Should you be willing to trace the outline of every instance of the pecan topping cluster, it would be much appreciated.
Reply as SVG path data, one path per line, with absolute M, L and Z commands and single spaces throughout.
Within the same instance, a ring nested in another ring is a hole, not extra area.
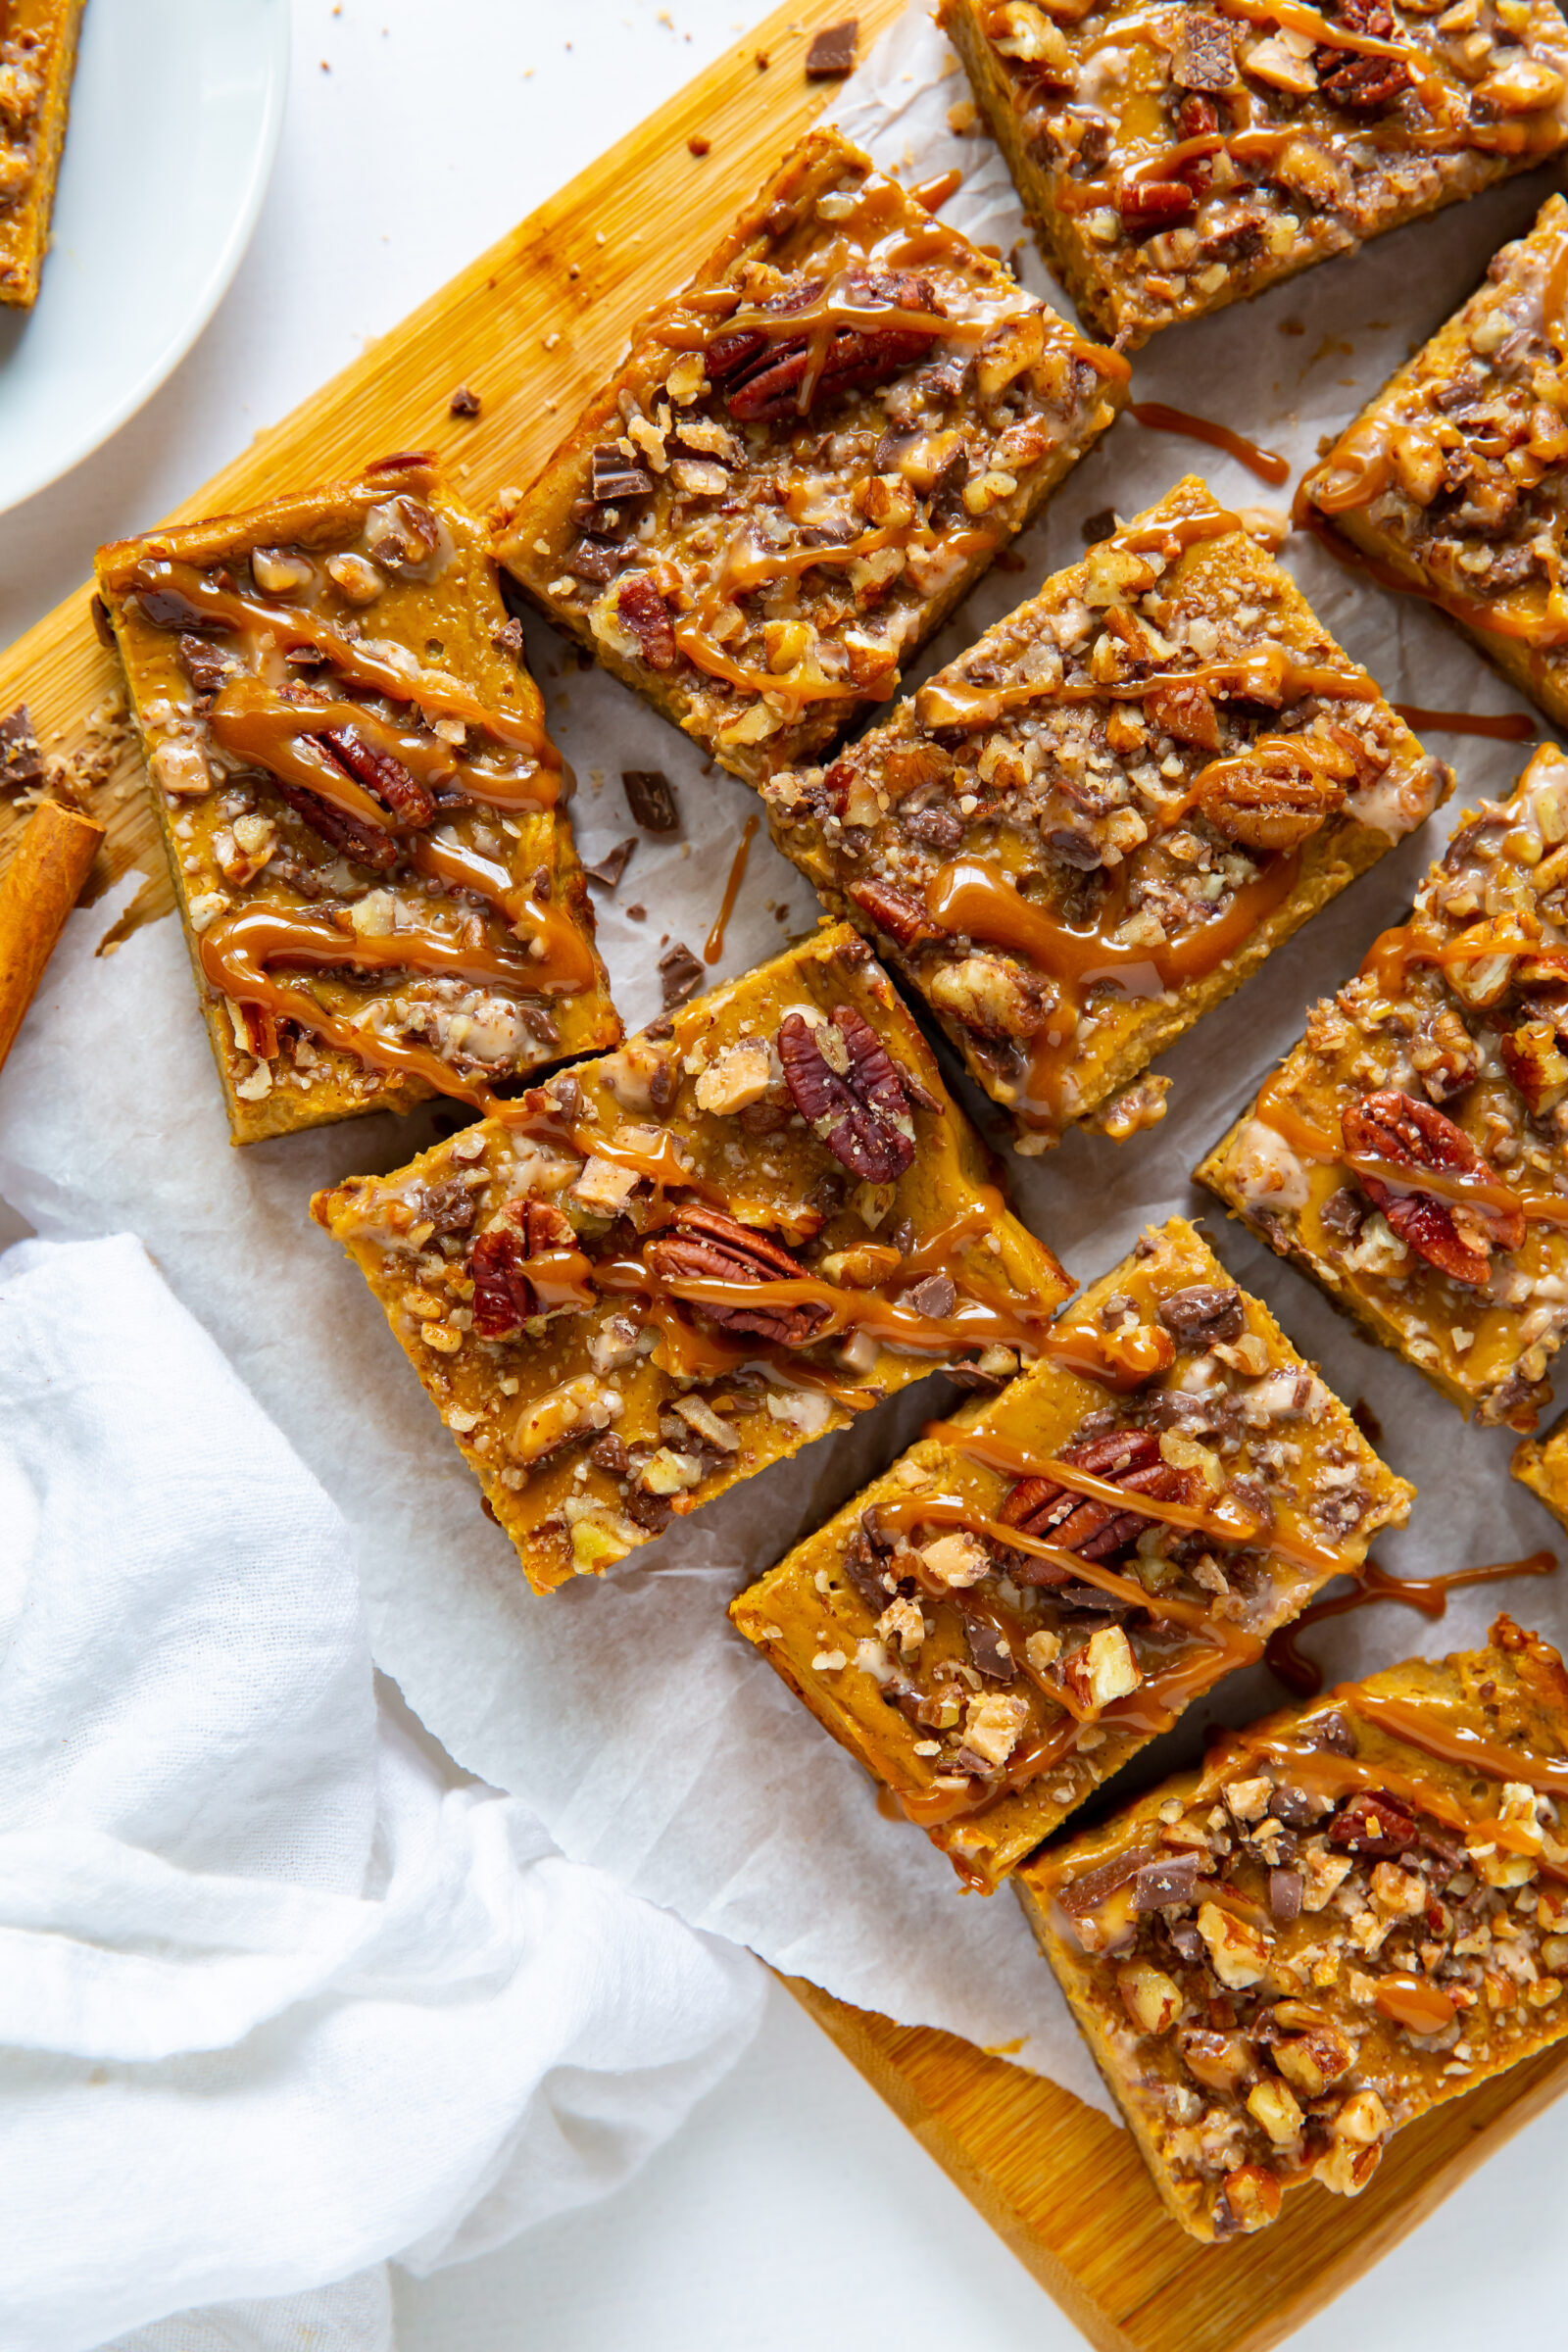
M 1525 1219 L 1518 1210 L 1478 1200 L 1458 1202 L 1419 1188 L 1422 1171 L 1461 1178 L 1488 1177 L 1493 1173 L 1467 1133 L 1442 1111 L 1406 1093 L 1385 1089 L 1347 1106 L 1341 1119 L 1345 1145 L 1353 1161 L 1365 1158 L 1410 1174 L 1410 1191 L 1358 1167 L 1356 1179 L 1396 1236 L 1426 1261 L 1463 1284 L 1481 1286 L 1489 1280 L 1491 1247 L 1515 1250 L 1525 1239 Z
M 776 1241 L 715 1209 L 685 1203 L 674 1210 L 669 1228 L 648 1243 L 644 1259 L 657 1277 L 665 1282 L 704 1281 L 750 1285 L 804 1279 L 808 1270 Z M 698 1312 L 721 1331 L 752 1335 L 782 1347 L 805 1347 L 825 1318 L 826 1309 L 815 1301 L 749 1306 L 703 1301 Z
M 473 1328 L 482 1339 L 514 1338 L 540 1309 L 538 1297 L 527 1273 L 528 1260 L 577 1246 L 574 1230 L 564 1213 L 551 1202 L 533 1200 L 514 1203 L 503 1219 L 474 1238 L 466 1262 L 473 1287 L 472 1310 Z

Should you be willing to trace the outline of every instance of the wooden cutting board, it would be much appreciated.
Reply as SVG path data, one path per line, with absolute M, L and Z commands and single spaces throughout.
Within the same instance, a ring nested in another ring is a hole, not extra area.
M 621 354 L 629 323 L 671 290 L 832 94 L 804 78 L 803 60 L 810 32 L 848 13 L 844 0 L 794 0 L 588 169 L 183 504 L 180 515 L 209 515 L 345 472 L 395 450 L 437 450 L 459 490 L 483 512 L 508 487 L 523 488 Z M 1093 2343 L 1110 2352 L 1264 2352 L 1369 2267 L 1498 2144 L 1565 2086 L 1568 2049 L 1540 2058 L 1400 2137 L 1363 2198 L 1350 2205 L 1314 2189 L 1291 2201 L 1288 2218 L 1260 2238 L 1221 2250 L 1197 2247 L 1163 2214 L 1129 2137 L 1063 2090 L 952 2037 L 852 2009 L 794 1980 L 790 1987 Z M 144 801 L 139 759 L 111 716 L 121 694 L 116 662 L 95 635 L 84 585 L 0 659 L 0 714 L 26 701 L 47 751 L 82 756 L 109 834 L 92 878 L 97 891 L 134 863 L 149 877 L 136 910 L 144 920 L 172 906 L 162 849 Z M 905 0 L 858 0 L 863 49 L 901 11 Z M 478 419 L 453 419 L 448 398 L 460 381 L 482 394 Z M 21 824 L 12 809 L 0 810 L 0 868 Z

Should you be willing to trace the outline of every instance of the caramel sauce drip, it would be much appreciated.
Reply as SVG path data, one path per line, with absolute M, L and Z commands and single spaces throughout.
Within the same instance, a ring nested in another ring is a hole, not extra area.
M 1398 1602 L 1436 1620 L 1446 1614 L 1447 1592 L 1465 1586 L 1555 1572 L 1556 1556 L 1545 1549 L 1522 1557 L 1428 1578 L 1393 1578 L 1369 1559 L 1358 1573 L 1357 1587 L 1349 1593 L 1311 1603 L 1294 1622 L 1278 1629 L 1268 1640 L 1263 1655 L 1272 1672 L 1298 1696 L 1310 1698 L 1322 1690 L 1323 1671 L 1298 1649 L 1299 1638 L 1314 1625 L 1382 1601 Z
M 719 910 L 705 942 L 704 962 L 710 966 L 718 962 L 722 956 L 726 930 L 734 909 L 747 868 L 751 847 L 760 821 L 755 812 L 747 818 L 733 858 Z
M 1411 729 L 1440 731 L 1502 741 L 1522 742 L 1535 738 L 1536 722 L 1522 713 L 1481 714 L 1452 710 L 1396 703 L 1391 707 Z
M 935 214 L 962 184 L 963 173 L 955 167 L 909 187 L 908 192 L 912 200 L 929 213 Z
M 1007 688 L 976 685 L 960 677 L 935 679 L 917 692 L 915 709 L 922 724 L 933 729 L 993 724 L 1007 711 L 1041 701 L 1067 704 L 1106 701 L 1143 702 L 1152 693 L 1169 689 L 1209 689 L 1274 704 L 1297 702 L 1309 695 L 1331 700 L 1375 701 L 1377 686 L 1363 673 L 1346 671 L 1327 665 L 1300 662 L 1274 644 L 1233 658 L 1200 663 L 1187 670 L 1152 672 L 1137 678 L 1104 682 L 1086 680 L 1031 681 Z M 1295 738 L 1266 738 L 1271 743 Z
M 358 785 L 313 739 L 328 730 L 348 732 L 397 760 L 431 791 L 452 792 L 504 808 L 535 812 L 554 805 L 558 777 L 541 767 L 524 776 L 509 776 L 463 759 L 442 741 L 378 717 L 361 704 L 344 698 L 299 704 L 284 701 L 261 679 L 248 673 L 226 683 L 216 697 L 208 724 L 218 746 L 247 762 L 287 778 L 361 820 L 395 834 L 408 830 Z
M 482 702 L 457 680 L 422 669 L 407 670 L 371 651 L 366 644 L 308 610 L 270 606 L 232 590 L 220 589 L 193 564 L 174 560 L 148 560 L 139 565 L 127 584 L 134 590 L 171 589 L 224 630 L 236 632 L 256 645 L 269 636 L 279 654 L 308 647 L 325 655 L 345 683 L 397 702 L 413 704 L 427 715 L 460 718 L 559 775 L 562 760 L 541 724 L 519 713 L 499 710 Z M 558 792 L 540 780 L 534 784 L 528 807 L 549 806 Z
M 1267 449 L 1220 423 L 1160 402 L 1132 402 L 1126 412 L 1145 428 L 1176 434 L 1227 453 L 1271 486 L 1279 487 L 1289 480 L 1290 463 L 1283 455 Z

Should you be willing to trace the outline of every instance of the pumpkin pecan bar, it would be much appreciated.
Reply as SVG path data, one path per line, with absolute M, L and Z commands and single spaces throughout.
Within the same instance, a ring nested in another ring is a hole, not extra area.
M 1287 2192 L 1315 2180 L 1337 2195 L 1360 2194 L 1395 2132 L 1568 2034 L 1568 1846 L 1559 1836 L 1568 1777 L 1568 1680 L 1557 1652 L 1502 1616 L 1484 1650 L 1401 1665 L 1231 1735 L 1201 1769 L 1166 1781 L 1111 1820 L 1042 1854 L 1015 1881 L 1038 1936 L 1173 2216 L 1196 2238 L 1221 2240 L 1273 2223 Z
M 1324 1582 L 1360 1564 L 1377 1530 L 1404 1520 L 1414 1491 L 1386 1468 L 1261 1303 L 1234 1285 L 1191 1225 L 1172 1219 L 1057 1320 L 1035 1367 L 994 1399 L 974 1402 L 932 1430 L 886 1474 L 733 1603 L 731 1616 L 807 1705 L 946 1852 L 967 1885 L 989 1891 L 1118 1768 L 1226 1673 L 1258 1657 L 1269 1633 L 1298 1614 Z
M 1314 1007 L 1304 1037 L 1196 1173 L 1229 1208 L 1467 1412 L 1529 1432 L 1548 1392 L 1547 1364 L 1568 1331 L 1568 758 L 1543 745 L 1505 804 L 1484 803 L 1467 815 L 1421 886 L 1410 921 L 1380 936 L 1349 984 Z
M 839 926 L 659 1022 L 612 1055 L 578 1066 L 387 1178 L 358 1178 L 317 1198 L 315 1215 L 351 1250 L 539 1592 L 616 1563 L 685 1514 L 937 1367 L 994 1386 L 1033 1353 L 1070 1285 L 1054 1256 L 1005 1208 L 977 1137 L 944 1091 L 928 1049 L 862 941 Z
M 1089 322 L 1123 347 L 1136 347 L 1157 329 L 1250 296 L 1313 264 L 1529 168 L 1568 142 L 1568 29 L 1552 0 L 1344 0 L 1324 13 L 1292 0 L 1211 0 L 1211 5 L 1146 6 L 1143 0 L 943 0 L 937 14 L 962 56 L 980 109 L 1004 151 L 1043 252 Z
M 776 766 L 816 756 L 870 705 L 893 695 L 902 666 L 1111 421 L 1126 395 L 1127 364 L 1076 332 L 834 131 L 810 132 L 686 288 L 638 334 L 631 356 L 503 526 L 500 559 L 545 612 L 735 773 L 755 783 Z
M 1383 585 L 1417 593 L 1462 626 L 1514 686 L 1537 701 L 1559 726 L 1568 726 L 1568 602 L 1561 576 L 1568 513 L 1568 390 L 1559 371 L 1568 334 L 1568 203 L 1553 194 L 1528 235 L 1498 252 L 1481 288 L 1395 376 L 1301 484 L 1298 513 L 1331 541 L 1369 565 Z
M 1113 1134 L 1160 1114 L 1163 1081 L 1125 1097 L 1150 1061 L 1445 798 L 1452 781 L 1321 625 L 1286 572 L 1196 476 L 1185 478 L 1161 503 L 1088 552 L 827 766 L 783 772 L 764 787 L 774 837 L 833 907 L 867 929 L 943 1023 L 976 1081 L 1012 1115 L 1019 1150 L 1038 1153 L 1101 1106 Z
M 545 733 L 539 690 L 515 658 L 481 526 L 447 495 L 427 460 L 401 456 L 368 468 L 360 480 L 101 549 L 98 581 L 121 652 L 235 1143 L 446 1095 L 488 1107 L 492 1086 L 619 1040 L 564 804 L 561 760 Z
M 49 234 L 60 157 L 64 142 L 83 0 L 12 0 L 0 14 L 0 304 L 24 309 L 35 302 Z

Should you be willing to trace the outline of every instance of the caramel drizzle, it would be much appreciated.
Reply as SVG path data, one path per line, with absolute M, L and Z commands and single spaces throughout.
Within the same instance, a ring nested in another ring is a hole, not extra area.
M 401 703 L 411 703 L 430 716 L 456 717 L 484 731 L 509 748 L 522 752 L 542 767 L 559 772 L 562 759 L 541 724 L 518 712 L 500 711 L 483 703 L 457 680 L 423 669 L 407 670 L 371 652 L 365 644 L 311 612 L 268 605 L 233 590 L 220 589 L 194 565 L 176 560 L 150 560 L 140 564 L 127 584 L 133 591 L 171 589 L 220 628 L 238 632 L 255 643 L 270 635 L 279 652 L 310 648 L 322 654 L 347 683 Z M 531 806 L 549 805 L 539 785 L 535 787 Z
M 1033 1348 L 1045 1317 L 1012 1310 L 997 1299 L 964 1297 L 954 1316 L 934 1317 L 895 1303 L 877 1291 L 846 1289 L 811 1275 L 752 1283 L 692 1277 L 659 1278 L 638 1261 L 620 1261 L 615 1281 L 605 1287 L 652 1289 L 670 1298 L 700 1305 L 753 1309 L 814 1304 L 825 1311 L 811 1336 L 812 1345 L 852 1331 L 866 1331 L 882 1345 L 925 1352 L 944 1352 L 995 1343 Z M 639 1269 L 635 1285 L 626 1271 L 635 1262 Z M 897 1280 L 906 1285 L 908 1270 L 901 1265 Z
M 1028 1125 L 1054 1125 L 1059 1117 L 1061 1092 L 1086 993 L 1098 982 L 1152 973 L 1162 988 L 1215 971 L 1290 894 L 1299 871 L 1298 852 L 1276 854 L 1255 877 L 1235 892 L 1225 912 L 1196 927 L 1176 942 L 1157 947 L 1117 944 L 1106 931 L 1122 918 L 1125 905 L 1125 870 L 1101 910 L 1097 926 L 1077 930 L 1024 899 L 1011 882 L 973 858 L 943 865 L 927 886 L 927 913 L 943 932 L 978 938 L 1014 950 L 1056 984 L 1060 1000 L 1032 1043 L 1025 1088 L 1012 1107 Z
M 1265 1660 L 1272 1672 L 1297 1695 L 1307 1698 L 1322 1690 L 1323 1670 L 1298 1648 L 1299 1638 L 1314 1625 L 1382 1601 L 1397 1602 L 1435 1619 L 1445 1616 L 1448 1591 L 1471 1585 L 1553 1573 L 1558 1565 L 1554 1554 L 1544 1549 L 1522 1557 L 1427 1578 L 1392 1577 L 1369 1558 L 1357 1573 L 1357 1588 L 1348 1594 L 1312 1603 L 1291 1623 L 1276 1630 L 1265 1644 Z
M 426 1048 L 411 1040 L 387 1036 L 326 1011 L 313 996 L 274 981 L 269 967 L 276 961 L 318 969 L 436 972 L 537 994 L 547 983 L 541 967 L 435 931 L 401 930 L 382 939 L 342 932 L 326 917 L 255 906 L 212 926 L 197 942 L 202 970 L 210 985 L 237 1003 L 261 1006 L 276 1019 L 290 1020 L 332 1046 L 388 1074 L 421 1080 L 439 1093 L 457 1097 L 491 1114 L 504 1114 L 506 1107 L 480 1080 L 465 1079 Z
M 220 747 L 240 759 L 283 776 L 366 822 L 397 835 L 408 830 L 312 740 L 327 730 L 347 732 L 399 760 L 416 780 L 437 793 L 461 792 L 466 799 L 532 813 L 555 806 L 560 780 L 556 772 L 537 767 L 526 776 L 509 776 L 461 758 L 445 743 L 379 717 L 362 704 L 342 697 L 305 703 L 284 702 L 263 679 L 247 673 L 226 683 L 217 695 L 209 719 L 211 734 Z
M 1140 702 L 1161 690 L 1202 689 L 1272 703 L 1296 702 L 1308 695 L 1341 701 L 1375 701 L 1378 688 L 1364 673 L 1348 672 L 1328 665 L 1299 662 L 1279 646 L 1265 645 L 1232 658 L 1198 664 L 1187 670 L 1152 672 L 1141 677 L 1103 682 L 1085 679 L 1026 681 L 1010 687 L 982 687 L 960 677 L 937 677 L 916 695 L 916 710 L 923 726 L 938 729 L 995 724 L 1006 711 L 1042 701 L 1066 704 L 1103 701 Z M 1270 743 L 1295 739 L 1265 738 Z
M 1281 454 L 1265 448 L 1221 423 L 1160 402 L 1131 402 L 1126 412 L 1144 428 L 1179 435 L 1227 453 L 1271 486 L 1282 486 L 1290 478 L 1290 461 Z

